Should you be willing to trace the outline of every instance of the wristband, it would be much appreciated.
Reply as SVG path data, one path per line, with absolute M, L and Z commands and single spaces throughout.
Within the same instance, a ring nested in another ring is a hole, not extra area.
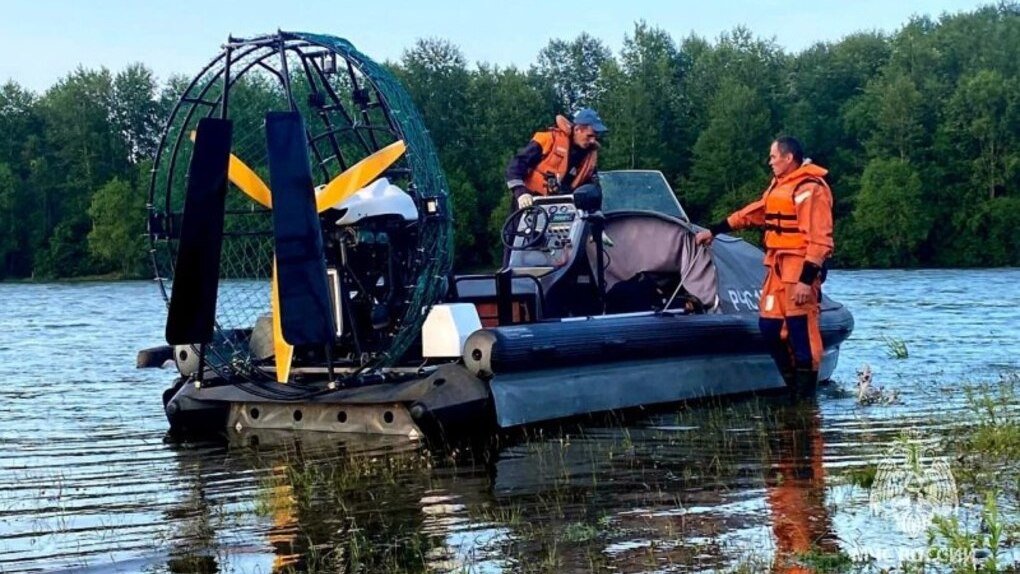
M 817 278 L 821 270 L 819 266 L 813 262 L 805 261 L 800 275 L 799 282 L 808 285 L 812 285 Z
M 728 220 L 723 220 L 708 227 L 708 229 L 714 236 L 732 231 L 732 228 L 728 222 Z

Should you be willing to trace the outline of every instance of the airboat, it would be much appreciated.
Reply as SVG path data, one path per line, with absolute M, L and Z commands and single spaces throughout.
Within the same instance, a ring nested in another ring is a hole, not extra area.
M 757 327 L 757 301 L 763 274 L 760 250 L 736 237 L 720 236 L 710 249 L 694 244 L 694 227 L 661 172 L 615 170 L 571 194 L 545 197 L 508 217 L 501 239 L 511 251 L 508 265 L 490 274 L 452 273 L 451 211 L 447 184 L 427 131 L 410 97 L 390 73 L 337 36 L 281 32 L 248 39 L 230 38 L 217 57 L 192 80 L 173 109 L 156 155 L 148 204 L 150 251 L 161 293 L 167 304 L 166 345 L 139 352 L 140 367 L 172 363 L 179 374 L 162 398 L 172 431 L 225 433 L 301 430 L 421 436 L 463 434 L 645 406 L 784 389 Z M 846 307 L 824 296 L 820 320 L 825 348 L 819 379 L 826 380 L 835 369 L 840 345 L 854 328 Z

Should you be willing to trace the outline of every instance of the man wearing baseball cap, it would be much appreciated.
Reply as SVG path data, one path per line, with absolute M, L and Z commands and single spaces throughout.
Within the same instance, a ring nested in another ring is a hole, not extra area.
M 511 159 L 506 171 L 506 182 L 513 195 L 513 210 L 532 205 L 534 195 L 551 195 L 571 192 L 578 187 L 594 180 L 597 166 L 598 138 L 608 131 L 598 114 L 592 108 L 580 108 L 570 120 L 561 115 L 557 115 L 554 126 L 535 133 L 529 143 Z

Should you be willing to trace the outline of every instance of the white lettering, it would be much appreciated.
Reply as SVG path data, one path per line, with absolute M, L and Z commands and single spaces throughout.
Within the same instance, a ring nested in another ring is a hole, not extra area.
M 731 303 L 736 311 L 758 311 L 759 307 L 758 305 L 761 295 L 761 290 L 751 291 L 747 290 L 741 291 L 733 289 L 729 289 L 727 294 Z

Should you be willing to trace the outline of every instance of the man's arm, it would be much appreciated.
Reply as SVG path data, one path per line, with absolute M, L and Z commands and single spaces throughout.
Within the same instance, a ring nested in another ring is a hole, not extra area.
M 762 199 L 751 203 L 727 217 L 724 221 L 724 227 L 727 227 L 726 231 L 738 230 L 750 227 L 763 226 L 765 223 L 765 201 Z
M 696 243 L 701 244 L 708 244 L 716 235 L 753 226 L 762 226 L 765 222 L 765 201 L 761 199 L 748 205 L 715 224 L 710 225 L 706 231 L 699 232 L 696 237 Z
M 830 190 L 825 186 L 815 183 L 808 183 L 797 189 L 794 195 L 794 200 L 797 207 L 798 226 L 807 239 L 804 267 L 799 282 L 810 285 L 818 275 L 826 259 L 831 256 L 834 246 L 832 208 L 833 201 Z
M 505 173 L 507 187 L 511 190 L 514 197 L 515 203 L 519 205 L 521 196 L 530 195 L 530 191 L 524 186 L 524 181 L 527 176 L 538 164 L 544 155 L 544 151 L 540 142 L 532 139 L 527 145 L 519 150 L 510 160 Z

